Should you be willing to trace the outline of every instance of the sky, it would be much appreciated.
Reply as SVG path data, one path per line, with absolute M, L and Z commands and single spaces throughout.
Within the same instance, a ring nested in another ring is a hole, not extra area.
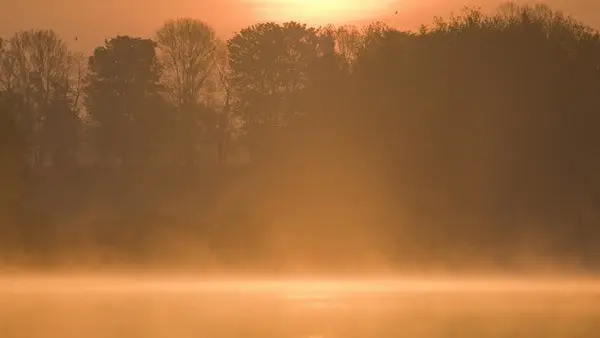
M 240 29 L 256 22 L 270 20 L 280 21 L 296 18 L 297 21 L 319 24 L 329 20 L 338 23 L 364 23 L 376 20 L 380 20 L 399 28 L 416 29 L 420 23 L 429 23 L 434 16 L 444 16 L 466 5 L 480 6 L 485 9 L 492 9 L 504 1 L 497 0 L 233 0 L 104 0 L 100 1 L 82 0 L 0 0 L 0 36 L 7 37 L 18 30 L 33 28 L 52 28 L 67 41 L 73 49 L 88 53 L 103 42 L 105 38 L 120 35 L 150 36 L 166 20 L 181 17 L 190 17 L 200 19 L 212 25 L 223 38 L 227 38 Z M 543 2 L 556 9 L 560 9 L 596 27 L 600 27 L 600 0 L 547 0 Z

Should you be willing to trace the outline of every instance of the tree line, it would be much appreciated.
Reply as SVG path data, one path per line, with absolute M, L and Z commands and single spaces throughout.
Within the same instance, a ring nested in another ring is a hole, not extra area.
M 24 30 L 0 41 L 0 99 L 1 255 L 7 263 L 155 264 L 247 268 L 301 268 L 416 267 L 435 264 L 518 266 L 524 262 L 547 266 L 559 262 L 597 268 L 596 242 L 600 237 L 600 159 L 597 152 L 600 139 L 600 36 L 597 30 L 544 5 L 523 6 L 507 2 L 491 15 L 473 7 L 423 26 L 418 32 L 401 31 L 377 22 L 364 27 L 340 26 L 313 27 L 295 22 L 256 24 L 241 30 L 224 42 L 205 21 L 187 18 L 168 21 L 151 37 L 113 36 L 87 56 L 71 51 L 68 43 L 51 30 Z

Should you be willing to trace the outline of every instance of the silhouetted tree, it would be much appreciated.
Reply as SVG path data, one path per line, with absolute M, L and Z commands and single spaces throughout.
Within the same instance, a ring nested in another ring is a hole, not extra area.
M 14 95 L 5 91 L 0 91 L 0 185 L 3 189 L 0 189 L 0 244 L 2 248 L 0 255 L 4 255 L 6 250 L 14 249 L 18 225 L 18 217 L 21 209 L 25 194 L 26 163 L 24 155 L 27 149 L 22 131 L 18 126 L 15 120 L 17 104 Z
M 155 133 L 161 132 L 160 128 L 168 125 L 160 125 L 160 115 L 166 113 L 164 103 L 160 94 L 161 88 L 159 83 L 160 73 L 155 48 L 155 44 L 152 40 L 126 36 L 119 36 L 106 41 L 105 46 L 96 48 L 89 61 L 89 77 L 86 89 L 86 106 L 89 114 L 96 124 L 92 136 L 97 150 L 104 161 L 117 160 L 127 164 L 137 162 L 148 154 L 142 150 L 157 140 Z
M 156 38 L 163 67 L 163 73 L 162 80 L 173 103 L 178 109 L 179 130 L 178 137 L 182 138 L 180 146 L 184 153 L 184 161 L 188 164 L 192 164 L 198 155 L 198 148 L 214 153 L 216 147 L 217 114 L 221 107 L 215 107 L 213 103 L 214 90 L 218 83 L 217 64 L 226 58 L 225 46 L 216 36 L 214 29 L 204 22 L 188 18 L 183 18 L 166 22 L 156 33 Z
M 581 173 L 590 167 L 582 158 L 593 158 L 589 152 L 581 158 L 582 150 L 594 143 L 592 133 L 576 121 L 591 120 L 591 111 L 598 108 L 591 95 L 597 85 L 590 80 L 598 61 L 583 64 L 582 49 L 589 53 L 598 39 L 595 32 L 543 6 L 533 7 L 508 5 L 498 15 L 487 16 L 476 9 L 467 9 L 447 21 L 439 18 L 416 37 L 392 32 L 383 35 L 359 57 L 354 75 L 356 114 L 369 110 L 369 118 L 359 119 L 361 126 L 372 132 L 367 144 L 375 151 L 381 151 L 381 167 L 392 171 L 390 182 L 396 182 L 398 202 L 412 214 L 411 218 L 429 226 L 417 228 L 428 239 L 438 238 L 431 247 L 444 248 L 444 243 L 458 241 L 468 235 L 477 243 L 510 238 L 528 230 L 522 228 L 524 219 L 542 221 L 550 214 L 558 213 L 570 219 L 578 212 L 571 209 L 581 202 L 574 191 L 585 191 Z M 577 141 L 584 133 L 587 142 Z
M 221 109 L 217 115 L 216 133 L 217 135 L 217 165 L 221 168 L 225 164 L 233 138 L 236 134 L 237 130 L 236 118 L 232 109 L 234 97 L 232 92 L 233 90 L 231 80 L 232 73 L 226 58 L 217 64 L 217 86 L 221 103 Z
M 308 73 L 319 58 L 334 46 L 320 45 L 321 39 L 316 29 L 298 23 L 290 22 L 282 25 L 274 23 L 262 23 L 243 29 L 228 41 L 229 61 L 232 72 L 232 85 L 239 105 L 236 109 L 243 118 L 245 130 L 253 156 L 258 157 L 270 135 L 293 123 L 296 118 L 304 113 L 301 108 L 304 98 L 301 93 L 310 82 Z
M 31 146 L 31 157 L 34 165 L 41 165 L 48 160 L 57 165 L 67 161 L 73 162 L 78 140 L 78 127 L 79 123 L 77 101 L 78 90 L 81 85 L 81 76 L 74 75 L 73 71 L 77 69 L 76 57 L 70 53 L 65 43 L 52 30 L 28 30 L 17 33 L 6 42 L 5 52 L 5 61 L 3 66 L 4 80 L 4 86 L 8 92 L 15 93 L 24 99 L 17 118 L 28 132 Z

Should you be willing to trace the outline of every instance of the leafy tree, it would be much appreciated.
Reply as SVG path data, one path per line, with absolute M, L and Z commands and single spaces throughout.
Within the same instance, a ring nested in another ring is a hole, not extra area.
M 89 115 L 97 126 L 92 130 L 94 142 L 103 160 L 119 160 L 125 164 L 140 160 L 148 154 L 141 150 L 155 143 L 161 120 L 166 114 L 164 102 L 160 94 L 161 88 L 159 66 L 155 50 L 155 44 L 153 40 L 127 36 L 118 36 L 106 41 L 104 46 L 96 48 L 89 60 L 89 77 L 86 89 L 86 104 Z M 168 123 L 161 126 L 168 127 Z
M 378 153 L 380 168 L 385 168 L 390 181 L 400 186 L 395 193 L 398 205 L 404 205 L 411 218 L 429 226 L 416 229 L 423 239 L 439 238 L 443 242 L 449 242 L 452 234 L 469 234 L 474 242 L 494 241 L 521 233 L 521 218 L 544 220 L 550 213 L 562 217 L 576 217 L 581 201 L 575 192 L 588 182 L 597 182 L 588 171 L 597 166 L 589 150 L 596 141 L 591 130 L 580 124 L 584 121 L 594 124 L 591 111 L 598 107 L 592 97 L 598 82 L 592 79 L 597 62 L 582 56 L 594 54 L 592 44 L 598 46 L 596 33 L 568 18 L 541 6 L 537 7 L 508 5 L 497 14 L 488 17 L 476 9 L 467 9 L 447 20 L 439 19 L 416 36 L 394 32 L 382 35 L 359 56 L 353 77 L 354 114 L 363 133 L 362 143 L 370 146 L 364 151 Z M 432 247 L 444 247 L 443 243 L 435 241 Z
M 303 112 L 301 108 L 304 98 L 301 93 L 310 83 L 309 73 L 314 69 L 315 62 L 324 55 L 333 51 L 333 44 L 322 44 L 323 38 L 318 33 L 317 29 L 293 22 L 281 25 L 274 23 L 262 23 L 243 29 L 228 41 L 229 63 L 232 70 L 232 84 L 239 106 L 235 108 L 241 115 L 244 122 L 244 128 L 254 155 L 258 157 L 270 134 L 276 133 L 281 127 L 288 126 Z

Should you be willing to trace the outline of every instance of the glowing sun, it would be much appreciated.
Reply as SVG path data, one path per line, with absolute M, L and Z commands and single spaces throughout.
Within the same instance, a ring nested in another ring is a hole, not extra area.
M 398 0 L 244 0 L 252 6 L 260 20 L 277 21 L 277 22 L 288 21 L 292 21 L 307 22 L 313 24 L 339 23 L 356 20 L 369 19 L 390 11 L 392 6 Z

